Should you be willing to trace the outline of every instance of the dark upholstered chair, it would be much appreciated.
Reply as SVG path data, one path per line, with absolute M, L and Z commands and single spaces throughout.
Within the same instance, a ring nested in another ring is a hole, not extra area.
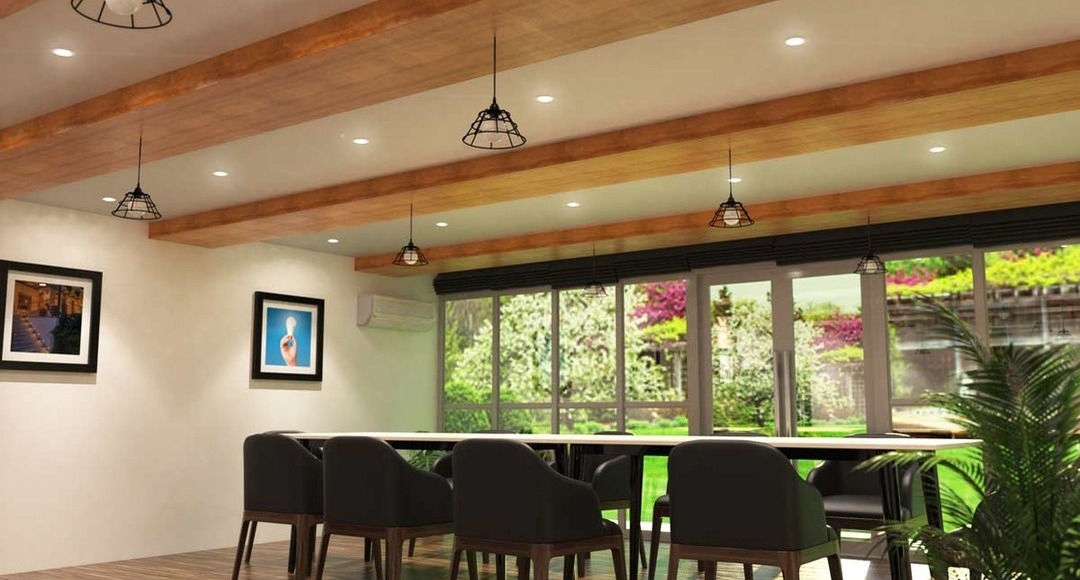
M 232 576 L 233 580 L 238 578 L 249 527 L 257 521 L 292 525 L 295 541 L 290 552 L 298 576 L 302 578 L 310 573 L 312 545 L 315 527 L 322 521 L 323 507 L 323 463 L 302 444 L 285 434 L 257 434 L 246 437 L 243 448 L 244 478 L 244 513 Z
M 653 510 L 652 529 L 650 535 L 650 561 L 655 563 L 658 558 L 663 518 L 670 518 L 670 497 L 666 493 L 655 500 Z M 731 431 L 724 429 L 713 431 L 713 436 L 764 437 L 767 436 L 757 432 Z M 752 577 L 752 565 L 746 564 L 744 569 L 747 580 Z M 648 580 L 655 580 L 655 565 L 648 570 Z
M 671 507 L 671 541 L 668 580 L 676 580 L 680 558 L 706 561 L 706 579 L 714 580 L 718 561 L 735 562 L 749 564 L 780 566 L 785 580 L 798 580 L 800 565 L 827 556 L 833 580 L 842 580 L 837 534 L 826 525 L 823 500 L 815 488 L 803 481 L 784 455 L 769 445 L 750 441 L 724 440 L 698 440 L 677 445 L 670 453 L 668 466 Z
M 629 509 L 631 500 L 630 469 L 630 457 L 623 455 L 598 455 L 592 454 L 583 456 L 582 479 L 592 485 L 600 501 L 601 510 Z M 577 559 L 578 575 L 585 575 L 584 565 L 589 554 L 583 554 Z M 632 436 L 633 433 L 625 431 L 600 431 L 595 435 L 619 435 Z M 643 568 L 648 566 L 643 539 L 641 537 L 640 554 Z
M 572 569 L 574 554 L 610 549 L 613 557 L 617 580 L 626 580 L 626 571 L 623 553 L 623 535 L 617 524 L 602 519 L 599 500 L 591 485 L 563 476 L 554 470 L 526 445 L 514 441 L 471 439 L 457 444 L 454 450 L 454 541 L 450 580 L 456 580 L 462 552 L 488 551 L 499 555 L 501 565 L 506 555 L 518 556 L 520 577 L 527 577 L 529 561 L 534 565 L 536 580 L 547 580 L 551 557 L 565 556 L 567 569 Z M 475 556 L 469 553 L 468 563 L 471 580 L 478 580 Z M 500 564 L 499 577 L 504 577 L 505 572 Z
M 810 471 L 806 479 L 823 495 L 827 521 L 839 533 L 842 528 L 873 530 L 885 524 L 881 491 L 881 476 L 879 472 L 854 470 L 859 461 L 825 461 Z M 917 463 L 904 467 L 900 473 L 901 485 L 902 521 L 920 520 L 926 522 L 926 510 L 921 479 Z M 886 433 L 882 434 L 859 434 L 850 437 L 908 437 L 902 434 Z
M 334 437 L 324 446 L 325 514 L 322 541 L 316 579 L 322 578 L 330 537 L 335 534 L 386 540 L 386 558 L 385 567 L 387 580 L 400 580 L 403 544 L 405 539 L 453 533 L 453 510 L 450 485 L 445 478 L 412 466 L 385 441 L 368 437 Z

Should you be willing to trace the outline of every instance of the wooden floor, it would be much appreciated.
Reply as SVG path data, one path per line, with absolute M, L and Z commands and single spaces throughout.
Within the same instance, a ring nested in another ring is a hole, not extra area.
M 230 579 L 234 549 L 220 549 L 206 551 L 5 576 L 9 580 L 59 580 L 82 579 L 133 580 L 156 579 L 178 580 Z M 374 567 L 363 561 L 363 540 L 335 536 L 331 543 L 324 579 L 329 580 L 375 580 Z M 403 568 L 403 580 L 446 580 L 449 576 L 450 539 L 431 538 L 418 541 L 415 557 L 406 558 Z M 275 580 L 292 578 L 286 571 L 288 542 L 256 544 L 249 564 L 241 567 L 241 580 Z M 889 578 L 886 561 L 843 560 L 844 580 L 876 580 Z M 610 555 L 597 553 L 590 562 L 587 572 L 589 580 L 614 580 L 614 575 Z M 824 560 L 803 566 L 801 576 L 802 580 L 824 580 L 830 578 Z M 742 580 L 742 566 L 720 564 L 717 580 Z M 777 568 L 756 567 L 754 580 L 770 580 L 781 577 Z M 680 580 L 695 580 L 696 565 L 685 561 L 680 567 Z M 661 548 L 661 560 L 656 580 L 666 580 L 666 544 Z M 481 568 L 481 579 L 494 580 L 495 572 L 493 563 Z M 561 579 L 562 562 L 560 558 L 552 563 L 552 579 Z M 926 578 L 925 567 L 916 567 L 915 579 Z M 468 579 L 467 572 L 463 564 L 459 578 Z M 508 578 L 515 578 L 515 572 L 509 571 Z M 642 570 L 639 578 L 644 579 L 646 571 Z

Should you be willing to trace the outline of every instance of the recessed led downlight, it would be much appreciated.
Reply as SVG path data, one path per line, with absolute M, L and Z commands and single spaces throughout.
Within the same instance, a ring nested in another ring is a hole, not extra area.
M 102 201 L 106 203 L 114 203 L 118 200 L 114 197 L 110 196 L 106 196 L 101 198 Z
M 357 138 L 352 140 L 353 143 L 357 145 L 366 145 L 370 143 L 369 139 L 363 138 Z
M 572 208 L 576 208 L 580 207 L 581 203 L 572 201 L 565 204 L 567 207 Z
M 947 150 L 944 146 L 934 146 L 929 149 L 929 152 L 934 153 L 941 153 Z
M 806 44 L 806 38 L 798 36 L 794 36 L 788 38 L 784 41 L 787 46 L 792 47 L 800 46 Z
M 74 56 L 74 52 L 72 50 L 64 48 L 56 48 L 51 51 L 53 55 L 63 58 L 69 58 Z
M 443 228 L 448 227 L 448 223 L 443 221 L 435 222 L 435 226 L 438 227 Z
M 224 171 L 218 170 L 220 171 L 214 171 L 212 174 L 213 176 L 221 178 L 228 177 L 229 173 Z
M 540 95 L 536 97 L 536 101 L 543 104 L 547 104 L 552 102 L 555 100 L 553 96 L 549 95 Z
M 328 238 L 327 241 L 328 243 L 333 244 L 338 244 L 340 240 L 336 238 Z

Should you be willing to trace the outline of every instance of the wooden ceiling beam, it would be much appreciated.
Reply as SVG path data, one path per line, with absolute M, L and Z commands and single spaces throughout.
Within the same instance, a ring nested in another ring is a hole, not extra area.
M 725 164 L 729 146 L 734 149 L 738 163 L 758 161 L 1080 109 L 1080 41 L 1065 43 L 687 117 L 437 166 L 151 223 L 150 236 L 155 239 L 211 247 L 275 239 L 285 232 L 292 236 L 406 217 L 411 200 L 417 200 L 416 212 L 422 215 L 707 169 Z
M 747 207 L 758 223 L 749 228 L 719 229 L 707 226 L 716 208 L 689 213 L 493 239 L 422 249 L 430 262 L 427 267 L 407 268 L 391 265 L 394 253 L 358 257 L 354 259 L 355 270 L 397 276 L 437 273 L 588 256 L 594 245 L 599 254 L 635 251 L 864 225 L 868 216 L 876 223 L 944 216 L 1080 200 L 1080 161 L 1059 164 L 778 201 Z
M 0 19 L 2 19 L 12 15 L 38 2 L 40 0 L 0 0 Z
M 499 66 L 506 70 L 769 2 L 765 0 L 589 0 L 376 0 L 352 10 L 0 130 L 0 198 L 12 197 L 132 167 L 141 126 L 145 128 L 145 161 L 150 162 L 491 74 L 491 32 L 497 23 L 500 41 Z

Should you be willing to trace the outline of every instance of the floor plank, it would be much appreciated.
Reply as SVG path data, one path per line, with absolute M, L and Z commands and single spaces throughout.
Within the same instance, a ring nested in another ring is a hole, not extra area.
M 151 579 L 158 580 L 229 579 L 235 550 L 227 548 L 213 550 L 12 575 L 4 577 L 10 580 L 70 580 L 79 579 L 138 580 Z M 324 580 L 376 580 L 373 565 L 363 562 L 363 542 L 354 538 L 334 537 L 328 555 Z M 418 542 L 415 557 L 405 559 L 402 577 L 407 580 L 444 580 L 449 577 L 450 538 L 423 538 Z M 273 542 L 255 545 L 250 564 L 242 565 L 240 580 L 276 580 L 292 578 L 286 571 L 288 542 Z M 843 560 L 844 580 L 876 580 L 889 578 L 887 564 L 881 561 Z M 589 563 L 586 580 L 614 580 L 611 559 L 607 554 L 597 554 Z M 803 566 L 802 580 L 824 580 L 829 578 L 825 560 Z M 742 566 L 721 564 L 718 570 L 718 580 L 742 580 Z M 771 580 L 781 578 L 777 568 L 755 567 L 755 580 Z M 681 565 L 679 579 L 684 580 L 697 580 L 696 566 L 688 562 Z M 661 550 L 661 559 L 657 580 L 666 579 L 666 544 Z M 494 558 L 491 564 L 481 567 L 481 578 L 490 580 L 495 578 Z M 562 562 L 560 558 L 552 563 L 551 578 L 561 578 Z M 915 579 L 925 578 L 925 567 L 916 566 Z M 516 578 L 516 570 L 511 561 L 508 572 L 508 578 Z M 463 564 L 459 578 L 467 578 L 467 572 Z M 646 578 L 643 569 L 639 578 Z

